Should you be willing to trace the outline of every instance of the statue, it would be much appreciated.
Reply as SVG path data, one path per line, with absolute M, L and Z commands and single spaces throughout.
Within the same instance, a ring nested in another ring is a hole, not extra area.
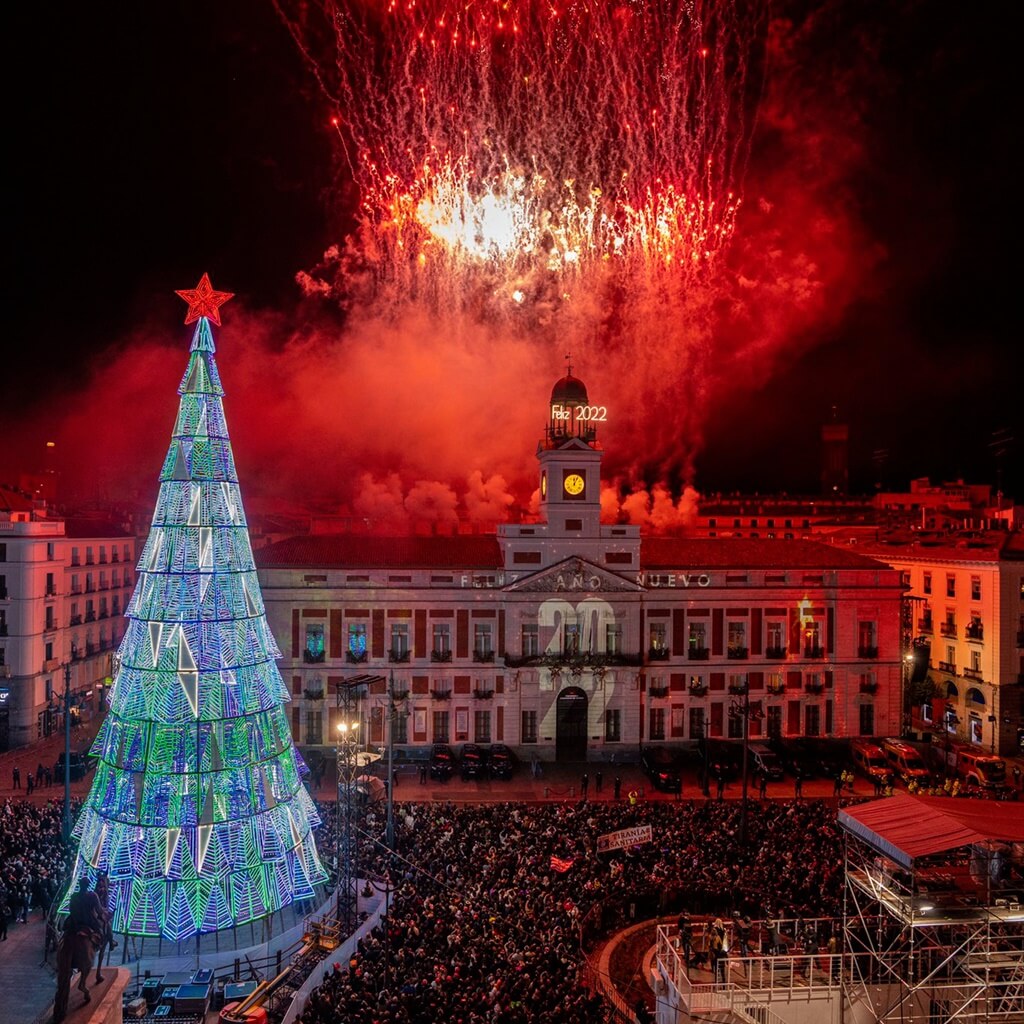
M 83 993 L 83 1004 L 92 1001 L 87 989 L 87 981 L 97 949 L 103 944 L 107 917 L 95 892 L 90 892 L 88 878 L 81 877 L 77 892 L 70 898 L 68 915 L 64 922 L 63 933 L 58 944 L 56 960 L 57 974 L 57 990 L 55 998 L 53 1022 L 57 1024 L 63 1020 L 67 1013 L 72 972 L 77 969 L 79 973 L 78 989 Z
M 103 928 L 101 935 L 101 944 L 98 951 L 96 974 L 96 984 L 102 983 L 103 979 L 101 972 L 105 953 L 107 957 L 107 965 L 110 965 L 110 953 L 117 948 L 117 941 L 113 938 L 112 925 L 112 911 L 109 905 L 109 880 L 106 873 L 101 873 L 96 881 L 95 892 L 99 905 L 102 918 Z

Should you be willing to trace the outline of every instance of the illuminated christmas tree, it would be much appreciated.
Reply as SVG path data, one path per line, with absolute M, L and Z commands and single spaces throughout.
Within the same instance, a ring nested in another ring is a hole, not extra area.
M 139 579 L 126 613 L 129 623 L 118 652 L 119 666 L 109 698 L 110 710 L 92 749 L 99 761 L 94 783 L 74 830 L 80 846 L 68 892 L 74 892 L 80 876 L 109 875 L 115 932 L 177 940 L 257 920 L 314 893 L 314 886 L 325 879 L 311 831 L 320 821 L 302 779 L 305 768 L 294 747 L 284 705 L 290 699 L 275 662 L 280 653 L 267 624 L 224 414 L 210 322 L 220 325 L 219 308 L 232 294 L 214 291 L 205 273 L 196 289 L 178 292 L 190 305 L 185 324 L 197 321 L 170 447 L 162 469 L 150 534 L 138 565 Z

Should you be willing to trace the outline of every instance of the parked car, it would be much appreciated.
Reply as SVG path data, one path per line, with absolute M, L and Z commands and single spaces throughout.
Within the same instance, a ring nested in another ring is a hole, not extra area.
M 656 790 L 681 794 L 682 788 L 681 766 L 679 758 L 668 749 L 661 747 L 647 747 L 642 751 L 640 760 L 641 768 Z
M 796 746 L 795 741 L 779 738 L 774 738 L 769 743 L 769 748 L 776 754 L 783 769 L 794 778 L 811 779 L 817 777 L 814 760 L 807 752 Z
M 496 744 L 491 746 L 489 753 L 490 774 L 493 778 L 506 780 L 512 777 L 517 761 L 516 756 L 510 748 L 503 744 Z
M 799 737 L 792 741 L 795 747 L 802 757 L 802 763 L 809 765 L 814 776 L 835 779 L 841 772 L 850 768 L 849 744 L 843 740 L 834 740 L 818 737 Z
M 772 781 L 779 781 L 783 779 L 784 773 L 781 761 L 774 751 L 765 744 L 761 743 L 750 743 L 748 749 L 748 766 L 751 774 L 759 778 L 763 777 Z
M 463 781 L 472 778 L 482 778 L 487 774 L 488 762 L 487 752 L 477 744 L 467 743 L 462 747 L 460 762 L 460 774 Z
M 434 744 L 431 751 L 429 766 L 429 773 L 431 777 L 440 781 L 447 781 L 454 773 L 457 763 L 456 755 L 447 744 Z
M 70 767 L 70 777 L 72 781 L 80 780 L 93 768 L 94 762 L 85 755 L 77 752 L 71 752 L 69 761 Z M 65 755 L 62 750 L 58 756 L 54 766 L 54 781 L 62 784 L 65 774 Z
M 710 778 L 728 780 L 734 779 L 740 774 L 741 753 L 736 745 L 727 741 L 718 739 L 702 739 L 698 742 L 698 752 L 701 759 L 701 768 L 706 764 Z

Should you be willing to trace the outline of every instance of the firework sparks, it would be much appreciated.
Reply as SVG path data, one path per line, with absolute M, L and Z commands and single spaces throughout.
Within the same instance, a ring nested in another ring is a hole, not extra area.
M 748 54 L 756 36 L 757 21 L 742 17 L 728 0 L 603 4 L 499 0 L 370 3 L 323 1 L 299 20 L 282 12 L 342 115 L 338 124 L 361 195 L 361 220 L 372 238 L 371 261 L 380 280 L 397 281 L 443 301 L 446 308 L 470 305 L 486 282 L 488 295 L 515 304 L 514 295 L 550 295 L 550 275 L 568 279 L 554 289 L 562 302 L 579 281 L 614 276 L 687 285 L 721 251 L 735 230 L 742 174 L 749 140 Z M 328 60 L 322 40 L 328 31 L 334 44 Z

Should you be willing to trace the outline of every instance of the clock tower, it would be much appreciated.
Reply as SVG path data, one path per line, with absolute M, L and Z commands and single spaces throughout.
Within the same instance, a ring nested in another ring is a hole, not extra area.
M 541 514 L 551 528 L 581 537 L 594 537 L 600 534 L 600 470 L 602 454 L 597 438 L 598 424 L 607 418 L 607 407 L 590 404 L 585 383 L 572 375 L 570 366 L 565 377 L 555 383 L 549 405 L 549 418 L 544 437 L 538 447 Z
M 639 569 L 639 526 L 601 523 L 601 465 L 603 452 L 597 439 L 599 426 L 608 421 L 608 406 L 592 402 L 583 381 L 573 375 L 571 365 L 565 376 L 556 382 L 550 396 L 547 427 L 536 451 L 539 467 L 540 523 L 500 524 L 497 531 L 505 569 L 516 578 L 574 558 L 621 573 Z

